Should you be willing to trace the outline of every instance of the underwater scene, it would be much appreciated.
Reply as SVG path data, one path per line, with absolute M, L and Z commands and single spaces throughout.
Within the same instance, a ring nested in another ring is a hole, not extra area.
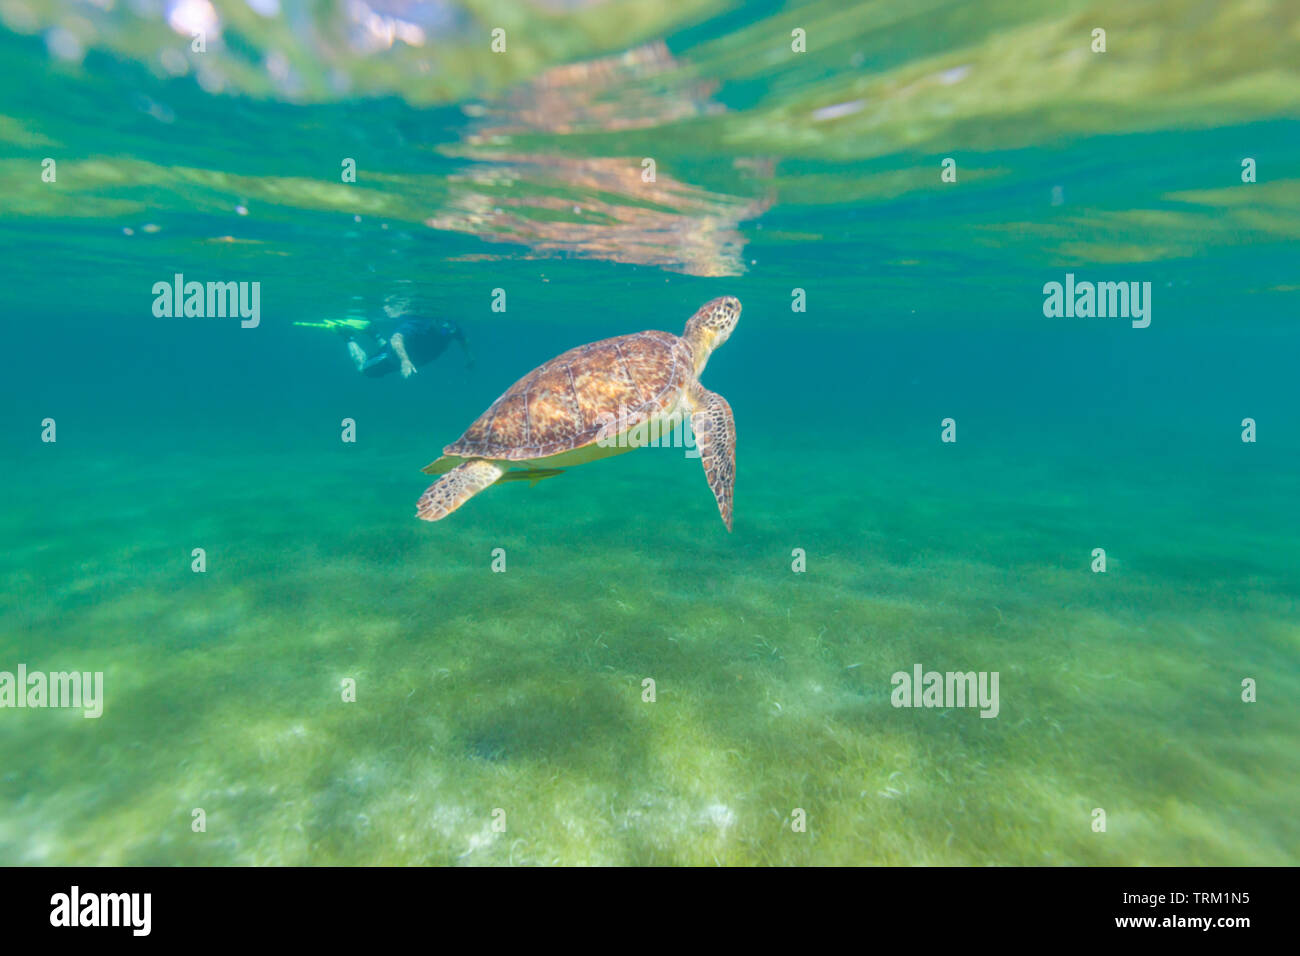
M 5 333 L 0 391 L 0 865 L 588 865 L 1293 866 L 1300 862 L 1300 393 L 1300 6 L 1290 0 L 808 0 L 320 0 L 0 0 L 0 305 Z

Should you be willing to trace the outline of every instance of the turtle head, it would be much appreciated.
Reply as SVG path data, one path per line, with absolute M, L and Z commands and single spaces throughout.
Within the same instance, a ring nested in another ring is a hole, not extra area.
M 702 305 L 686 324 L 683 337 L 691 346 L 697 357 L 697 374 L 703 367 L 710 353 L 726 341 L 737 324 L 742 308 L 740 301 L 733 296 L 722 296 Z

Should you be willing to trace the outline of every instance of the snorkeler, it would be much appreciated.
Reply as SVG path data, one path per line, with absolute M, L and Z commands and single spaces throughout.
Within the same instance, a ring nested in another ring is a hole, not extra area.
M 368 377 L 380 377 L 399 371 L 405 379 L 416 373 L 418 369 L 438 358 L 453 340 L 457 341 L 465 356 L 467 369 L 474 365 L 463 330 L 455 322 L 448 320 L 437 322 L 431 319 L 407 318 L 401 321 L 387 338 L 376 335 L 368 329 L 359 329 L 351 324 L 342 324 L 336 327 L 346 339 L 347 350 L 358 371 Z

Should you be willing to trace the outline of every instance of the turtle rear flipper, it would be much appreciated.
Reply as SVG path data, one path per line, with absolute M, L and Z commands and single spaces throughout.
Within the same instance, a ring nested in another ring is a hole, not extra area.
M 454 456 L 443 456 L 421 469 L 422 473 L 430 475 L 440 475 L 448 472 L 463 460 Z
M 538 469 L 522 470 L 516 469 L 508 471 L 494 483 L 498 484 L 526 480 L 530 482 L 530 487 L 534 486 L 540 481 L 563 473 L 564 469 L 555 468 L 551 469 Z
M 495 483 L 504 474 L 504 469 L 484 459 L 474 459 L 456 466 L 427 488 L 417 503 L 417 515 L 420 519 L 430 521 L 440 520 L 455 511 L 473 496 Z

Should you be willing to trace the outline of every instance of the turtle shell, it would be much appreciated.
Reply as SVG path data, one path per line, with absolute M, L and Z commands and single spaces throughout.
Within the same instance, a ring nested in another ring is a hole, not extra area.
M 509 388 L 458 439 L 443 450 L 445 455 L 518 461 L 547 457 L 592 444 L 611 423 L 621 417 L 624 428 L 670 410 L 693 375 L 693 356 L 689 346 L 678 337 L 662 331 L 646 331 L 576 347 L 538 367 Z

